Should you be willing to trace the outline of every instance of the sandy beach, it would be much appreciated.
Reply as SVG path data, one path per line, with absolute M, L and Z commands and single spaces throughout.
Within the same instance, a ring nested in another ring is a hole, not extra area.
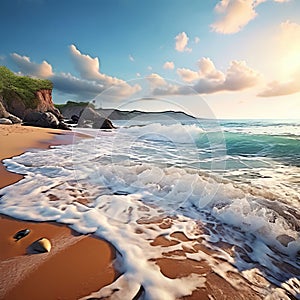
M 112 282 L 117 275 L 112 266 L 115 253 L 114 249 L 106 242 L 95 237 L 80 235 L 63 225 L 51 223 L 25 222 L 1 215 L 0 220 L 0 299 L 76 299 L 86 295 Z M 1 125 L 0 130 L 0 160 L 18 155 L 31 148 L 47 148 L 51 145 L 72 143 L 74 133 L 49 129 L 25 127 L 19 125 L 9 126 Z M 27 249 L 30 244 L 41 237 L 47 237 L 52 243 L 51 253 L 27 255 Z M 21 175 L 9 173 L 1 163 L 0 168 L 0 188 L 23 179 Z M 31 234 L 17 242 L 13 239 L 13 235 L 20 230 L 26 228 L 31 229 Z

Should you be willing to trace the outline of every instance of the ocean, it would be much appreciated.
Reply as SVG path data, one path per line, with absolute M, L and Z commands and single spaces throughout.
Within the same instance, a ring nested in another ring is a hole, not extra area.
M 73 129 L 90 136 L 87 138 L 77 137 L 72 145 L 55 146 L 47 150 L 33 150 L 11 159 L 6 159 L 4 163 L 8 170 L 25 175 L 24 180 L 0 190 L 0 212 L 20 219 L 40 221 L 54 221 L 66 224 L 82 234 L 94 234 L 109 241 L 118 250 L 117 260 L 121 275 L 114 283 L 86 297 L 103 297 L 111 295 L 124 299 L 132 299 L 143 288 L 143 299 L 176 299 L 189 294 L 197 288 L 205 287 L 205 276 L 201 274 L 190 274 L 181 278 L 171 279 L 163 275 L 155 262 L 166 253 L 192 247 L 196 240 L 218 254 L 209 256 L 202 250 L 186 252 L 186 258 L 197 261 L 205 261 L 213 268 L 214 272 L 238 288 L 241 281 L 231 274 L 238 273 L 262 299 L 300 299 L 300 120 L 175 120 L 158 114 L 156 118 L 114 122 L 119 127 L 115 130 Z M 153 241 L 160 236 L 173 241 L 175 232 L 182 232 L 188 239 L 165 247 L 153 246 Z M 233 253 L 224 250 L 224 244 L 231 246 Z M 170 225 L 161 227 L 160 220 Z

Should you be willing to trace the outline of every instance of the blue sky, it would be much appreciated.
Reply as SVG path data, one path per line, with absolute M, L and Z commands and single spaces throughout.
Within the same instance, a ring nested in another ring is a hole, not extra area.
M 56 103 L 62 103 L 68 100 L 81 101 L 90 101 L 95 99 L 105 107 L 117 107 L 125 109 L 158 110 L 168 109 L 183 110 L 198 116 L 214 116 L 218 118 L 300 118 L 300 0 L 294 0 L 93 0 L 80 1 L 32 0 L 1 0 L 0 5 L 1 16 L 0 23 L 0 32 L 2 39 L 0 47 L 0 63 L 21 74 L 51 79 L 54 84 L 53 98 Z

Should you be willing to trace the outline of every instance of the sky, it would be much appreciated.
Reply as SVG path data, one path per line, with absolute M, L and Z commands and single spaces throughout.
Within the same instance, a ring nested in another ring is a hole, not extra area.
M 61 1 L 53 0 L 1 0 L 0 5 L 1 16 L 0 23 L 0 65 L 6 66 L 18 74 L 41 78 L 49 79 L 54 83 L 53 97 L 54 103 L 64 103 L 68 101 L 91 101 L 104 108 L 134 109 L 155 111 L 166 110 L 181 110 L 199 117 L 212 117 L 222 119 L 265 119 L 300 119 L 300 0 L 85 0 Z

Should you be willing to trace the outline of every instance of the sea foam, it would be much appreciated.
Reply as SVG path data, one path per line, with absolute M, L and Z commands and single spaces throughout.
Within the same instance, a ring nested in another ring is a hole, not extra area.
M 279 287 L 284 282 L 284 290 L 297 297 L 298 274 L 294 272 L 299 266 L 297 259 L 300 250 L 299 221 L 295 215 L 296 207 L 281 200 L 279 194 L 273 193 L 271 198 L 257 187 L 224 179 L 210 170 L 205 171 L 195 167 L 193 161 L 199 159 L 197 148 L 197 141 L 203 132 L 201 128 L 189 125 L 170 125 L 166 126 L 151 124 L 144 127 L 123 128 L 113 132 L 88 131 L 95 138 L 79 140 L 75 145 L 58 146 L 45 151 L 27 152 L 20 156 L 4 161 L 9 170 L 25 175 L 24 179 L 17 183 L 1 190 L 0 212 L 25 220 L 54 221 L 67 224 L 72 228 L 83 234 L 92 233 L 109 241 L 119 252 L 118 260 L 122 275 L 111 285 L 92 295 L 96 297 L 104 297 L 112 295 L 120 297 L 134 297 L 143 286 L 146 299 L 174 299 L 191 294 L 194 289 L 205 287 L 205 276 L 197 274 L 175 279 L 171 279 L 163 275 L 155 261 L 163 256 L 164 252 L 180 250 L 191 247 L 200 237 L 206 246 L 217 251 L 226 263 L 220 264 L 218 258 L 207 256 L 202 250 L 189 255 L 189 258 L 197 261 L 206 260 L 216 273 L 225 278 L 233 285 L 239 285 L 228 273 L 258 268 L 263 275 Z M 159 235 L 171 239 L 173 232 L 181 232 L 190 239 L 165 248 L 150 246 Z M 235 260 L 219 246 L 220 241 L 228 243 L 237 248 Z M 169 219 L 172 226 L 159 226 L 160 219 Z M 199 221 L 206 226 L 203 233 L 199 228 Z M 269 287 L 258 291 L 266 294 L 271 291 Z M 285 269 L 283 277 L 283 268 L 290 265 L 289 271 Z M 275 262 L 281 260 L 280 266 Z

